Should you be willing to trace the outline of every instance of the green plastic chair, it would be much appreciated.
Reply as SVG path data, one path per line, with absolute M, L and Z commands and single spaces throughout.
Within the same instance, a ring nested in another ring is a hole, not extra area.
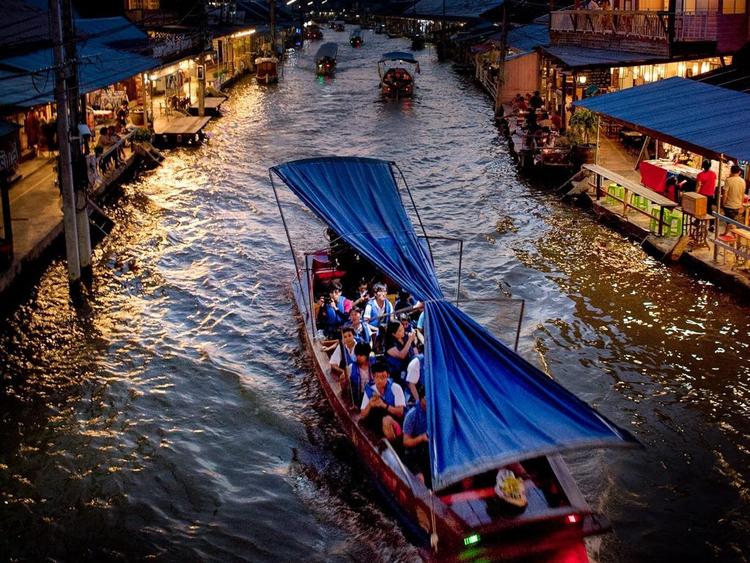
M 666 221 L 668 225 L 668 234 L 676 237 L 682 234 L 684 216 L 679 210 L 673 210 L 669 215 L 669 217 Z
M 650 202 L 646 197 L 634 194 L 631 201 L 633 207 L 634 207 L 648 213 L 649 209 Z
M 650 211 L 651 219 L 649 225 L 649 230 L 654 233 L 658 233 L 660 208 L 658 207 L 653 207 Z M 666 229 L 668 224 L 669 226 L 668 217 L 669 210 L 664 210 L 664 215 L 665 227 Z
M 610 183 L 606 189 L 606 194 L 605 203 L 609 205 L 614 205 L 617 201 L 611 196 L 616 195 L 617 186 L 618 187 L 616 183 Z

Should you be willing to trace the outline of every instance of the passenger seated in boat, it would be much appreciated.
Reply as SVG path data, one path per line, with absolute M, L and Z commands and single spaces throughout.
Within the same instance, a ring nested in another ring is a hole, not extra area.
M 424 386 L 420 386 L 419 391 L 420 399 L 418 405 L 410 409 L 404 420 L 403 435 L 404 457 L 404 465 L 413 472 L 430 488 L 431 480 L 428 443 L 426 408 L 426 400 L 424 390 Z
M 342 285 L 337 279 L 329 283 L 327 296 L 322 296 L 319 301 L 320 307 L 318 321 L 318 326 L 323 329 L 326 334 L 329 338 L 337 338 L 340 327 L 348 321 L 348 314 L 352 305 L 351 301 L 342 296 Z
M 354 350 L 355 361 L 348 366 L 349 376 L 350 393 L 352 400 L 352 404 L 356 406 L 362 403 L 365 388 L 374 383 L 371 367 L 370 358 L 371 348 L 369 344 L 365 343 L 356 343 Z
M 372 333 L 368 325 L 361 322 L 361 312 L 358 308 L 354 307 L 349 311 L 349 316 L 350 320 L 347 326 L 353 330 L 355 341 L 362 343 L 366 343 L 372 346 Z
M 407 290 L 401 289 L 398 293 L 398 298 L 395 304 L 395 310 L 398 311 L 405 309 L 412 309 L 416 308 L 419 304 L 411 295 Z M 414 310 L 408 313 L 410 317 L 414 315 Z
M 404 394 L 401 386 L 391 380 L 388 376 L 388 370 L 384 363 L 378 362 L 371 367 L 374 383 L 366 387 L 361 406 L 361 415 L 364 426 L 374 432 L 392 441 L 401 435 L 401 428 L 398 422 L 403 417 L 405 404 Z
M 417 339 L 416 344 L 417 353 L 409 362 L 407 366 L 405 380 L 409 397 L 409 401 L 419 402 L 421 395 L 418 389 L 424 385 L 423 379 L 424 367 L 424 347 L 421 341 Z
M 352 308 L 358 308 L 362 312 L 371 298 L 368 287 L 368 282 L 363 278 L 358 282 L 357 291 L 357 298 L 352 301 Z
M 413 345 L 417 334 L 413 332 L 407 337 L 403 325 L 399 322 L 392 322 L 388 324 L 385 340 L 385 356 L 389 372 L 394 379 L 398 381 L 403 381 L 407 365 L 414 354 L 413 349 Z
M 414 331 L 414 327 L 411 321 L 410 316 L 406 313 L 401 313 L 398 317 L 399 322 L 401 323 L 404 329 L 405 334 L 407 337 Z
M 357 343 L 354 336 L 354 332 L 352 328 L 346 326 L 341 329 L 341 341 L 336 347 L 330 357 L 330 366 L 332 373 L 340 377 L 346 373 L 346 369 L 351 363 L 355 362 L 355 347 Z
M 365 308 L 364 316 L 364 320 L 368 325 L 373 335 L 377 335 L 381 327 L 385 327 L 390 320 L 394 310 L 392 305 L 387 298 L 387 289 L 385 284 L 381 283 L 376 283 L 373 288 L 375 297 L 370 300 Z

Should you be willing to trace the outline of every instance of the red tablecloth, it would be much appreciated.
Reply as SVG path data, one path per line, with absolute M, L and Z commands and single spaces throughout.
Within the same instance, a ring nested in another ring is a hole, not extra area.
M 641 180 L 642 184 L 658 193 L 663 193 L 666 187 L 667 171 L 659 166 L 643 161 L 640 165 Z

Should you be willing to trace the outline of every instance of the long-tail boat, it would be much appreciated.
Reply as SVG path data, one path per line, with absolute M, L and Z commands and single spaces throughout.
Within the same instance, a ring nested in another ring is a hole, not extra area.
M 294 259 L 293 295 L 301 317 L 304 338 L 314 360 L 315 372 L 340 426 L 379 487 L 418 542 L 426 559 L 477 561 L 533 557 L 535 561 L 588 561 L 583 538 L 609 530 L 609 522 L 586 503 L 560 454 L 567 451 L 610 446 L 639 446 L 638 441 L 501 342 L 443 295 L 435 272 L 427 233 L 414 206 L 422 236 L 418 237 L 402 202 L 401 190 L 415 201 L 396 163 L 369 158 L 329 157 L 292 161 L 272 167 L 269 174 Z M 421 479 L 406 467 L 397 445 L 363 427 L 358 405 L 352 403 L 348 379 L 332 373 L 324 336 L 317 325 L 316 303 L 325 283 L 360 274 L 341 270 L 333 254 L 334 245 L 310 252 L 297 252 L 274 178 L 279 178 L 335 235 L 338 249 L 343 243 L 387 279 L 410 293 L 424 305 L 424 371 L 430 479 Z M 506 496 L 499 480 L 510 473 L 513 485 L 522 484 L 523 495 Z

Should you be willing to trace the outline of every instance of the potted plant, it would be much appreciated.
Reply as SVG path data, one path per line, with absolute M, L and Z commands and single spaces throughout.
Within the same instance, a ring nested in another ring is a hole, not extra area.
M 583 163 L 589 163 L 594 162 L 595 158 L 596 144 L 591 142 L 595 137 L 597 132 L 598 122 L 597 118 L 593 112 L 583 108 L 577 108 L 569 120 L 569 130 L 568 134 L 572 142 L 577 159 Z

